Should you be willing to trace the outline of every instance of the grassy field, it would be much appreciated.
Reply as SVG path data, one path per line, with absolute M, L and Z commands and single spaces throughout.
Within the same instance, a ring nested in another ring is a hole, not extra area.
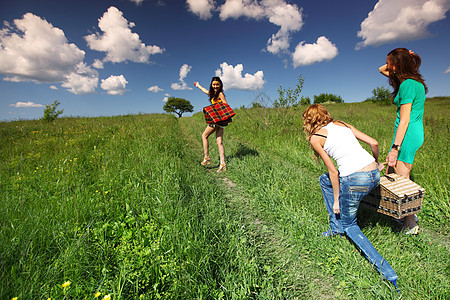
M 398 273 L 400 294 L 374 270 L 346 238 L 322 239 L 319 234 L 329 226 L 317 178 L 327 169 L 315 162 L 301 130 L 300 115 L 305 107 L 300 107 L 294 113 L 271 109 L 239 109 L 233 122 L 224 130 L 228 171 L 217 175 L 218 155 L 214 139 L 210 138 L 213 167 L 201 167 L 202 149 L 200 136 L 206 125 L 202 115 L 177 119 L 171 115 L 142 115 L 101 118 L 61 118 L 50 124 L 34 121 L 0 122 L 0 188 L 2 208 L 0 214 L 0 299 L 101 299 L 108 295 L 113 299 L 330 299 L 448 299 L 450 283 L 448 221 L 450 217 L 448 155 L 450 98 L 427 101 L 425 113 L 425 142 L 417 155 L 412 174 L 414 180 L 428 190 L 420 217 L 421 233 L 417 236 L 406 236 L 399 232 L 399 225 L 391 219 L 362 208 L 358 215 L 362 230 Z M 327 105 L 334 117 L 348 122 L 377 139 L 380 143 L 381 157 L 385 157 L 392 138 L 395 106 L 383 107 L 368 103 Z

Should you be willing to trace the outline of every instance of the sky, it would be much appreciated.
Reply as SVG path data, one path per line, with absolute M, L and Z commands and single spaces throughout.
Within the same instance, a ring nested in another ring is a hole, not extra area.
M 385 63 L 387 52 L 398 47 L 410 48 L 422 58 L 421 72 L 429 88 L 428 97 L 450 96 L 450 23 L 449 18 L 450 0 L 303 0 L 116 0 L 112 1 L 94 0 L 18 0 L 12 1 L 0 0 L 0 121 L 40 119 L 46 106 L 58 100 L 63 111 L 62 117 L 85 117 L 108 116 L 148 113 L 164 113 L 163 107 L 169 96 L 190 100 L 196 114 L 209 104 L 208 97 L 193 85 L 195 80 L 208 89 L 212 76 L 220 76 L 223 82 L 227 101 L 233 108 L 248 107 L 262 94 L 266 105 L 277 99 L 279 87 L 295 89 L 300 74 L 304 81 L 301 96 L 312 98 L 322 93 L 339 95 L 346 102 L 360 102 L 372 96 L 372 90 L 377 87 L 390 88 L 387 79 L 378 72 L 378 68 Z

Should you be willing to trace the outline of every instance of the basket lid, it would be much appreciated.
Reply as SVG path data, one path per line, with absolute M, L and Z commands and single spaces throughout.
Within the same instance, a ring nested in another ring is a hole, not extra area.
M 380 177 L 380 186 L 385 189 L 391 193 L 401 197 L 405 195 L 409 196 L 422 193 L 425 193 L 425 189 L 416 183 L 400 175 L 396 174 L 390 174 Z

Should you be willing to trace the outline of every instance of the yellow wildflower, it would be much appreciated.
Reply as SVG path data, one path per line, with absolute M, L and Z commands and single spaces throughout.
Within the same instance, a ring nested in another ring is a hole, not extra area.
M 70 281 L 66 281 L 66 282 L 62 284 L 63 289 L 64 287 L 68 287 L 71 283 Z
M 95 293 L 94 297 L 97 298 L 102 294 L 100 292 L 96 292 L 98 293 Z
M 111 299 L 110 294 L 106 295 L 105 295 L 102 300 L 110 300 Z
M 18 300 L 18 297 L 14 297 L 10 300 Z

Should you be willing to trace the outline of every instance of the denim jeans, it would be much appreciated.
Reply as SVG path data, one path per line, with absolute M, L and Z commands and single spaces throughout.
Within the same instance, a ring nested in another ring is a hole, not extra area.
M 343 233 L 354 242 L 355 245 L 360 249 L 362 253 L 377 270 L 388 280 L 395 284 L 397 277 L 396 273 L 386 260 L 381 256 L 368 239 L 361 231 L 357 223 L 357 212 L 361 199 L 369 193 L 372 189 L 378 185 L 380 178 L 380 174 L 377 168 L 373 171 L 361 172 L 357 172 L 350 175 L 339 178 L 340 182 L 339 193 L 339 202 L 340 214 L 336 215 L 333 212 L 333 207 L 334 199 L 332 185 L 329 177 L 329 173 L 323 174 L 319 179 L 322 191 L 329 217 L 331 230 L 336 232 Z

